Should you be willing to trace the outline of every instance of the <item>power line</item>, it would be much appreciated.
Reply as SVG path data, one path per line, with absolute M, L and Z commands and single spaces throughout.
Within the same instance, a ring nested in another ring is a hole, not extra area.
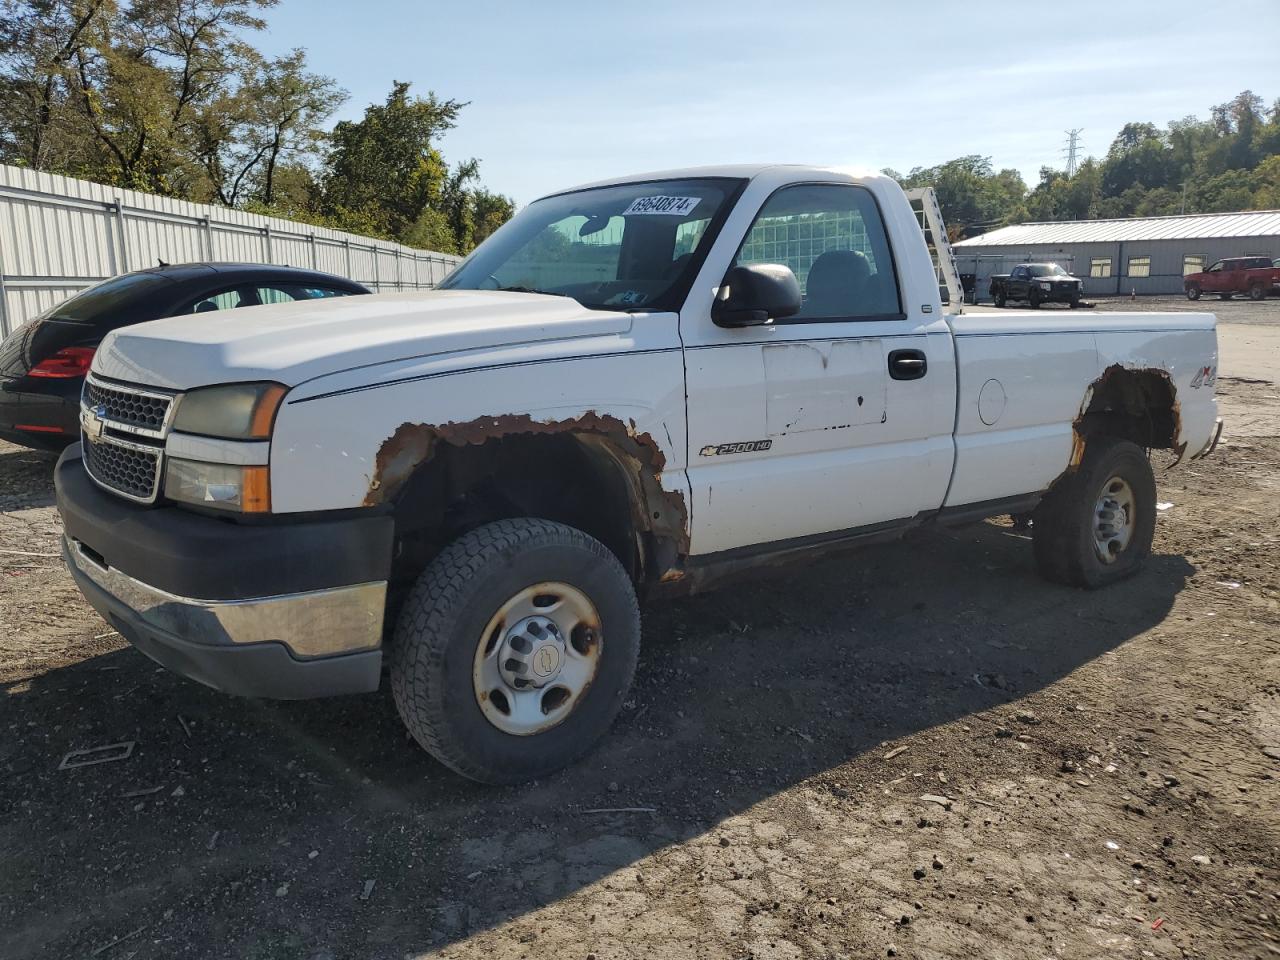
M 1067 142 L 1067 146 L 1063 153 L 1067 160 L 1066 173 L 1068 177 L 1073 177 L 1078 170 L 1077 157 L 1080 134 L 1083 132 L 1083 128 L 1075 128 L 1065 132 L 1068 138 Z

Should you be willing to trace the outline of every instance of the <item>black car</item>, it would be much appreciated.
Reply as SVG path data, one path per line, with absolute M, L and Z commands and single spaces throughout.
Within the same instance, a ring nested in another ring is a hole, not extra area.
M 194 263 L 156 267 L 107 279 L 80 292 L 17 329 L 0 344 L 0 438 L 32 447 L 57 450 L 79 438 L 78 412 L 80 392 L 96 348 L 108 332 L 131 324 L 185 314 L 211 312 L 248 306 L 370 293 L 364 286 L 344 278 L 311 270 L 255 264 Z
M 1016 266 L 1009 275 L 991 275 L 989 291 L 996 307 L 1003 307 L 1008 300 L 1024 300 L 1033 308 L 1039 308 L 1041 303 L 1052 302 L 1065 303 L 1074 308 L 1079 307 L 1083 291 L 1083 281 L 1069 274 L 1058 263 L 1024 263 Z

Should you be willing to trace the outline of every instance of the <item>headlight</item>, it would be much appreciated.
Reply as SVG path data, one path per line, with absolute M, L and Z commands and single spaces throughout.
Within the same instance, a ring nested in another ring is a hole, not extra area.
M 276 412 L 287 390 L 283 385 L 268 382 L 224 385 L 195 389 L 181 396 L 172 427 L 175 431 L 233 440 L 269 439 Z
M 201 462 L 168 457 L 164 493 L 169 499 L 207 507 L 247 513 L 270 512 L 269 468 L 265 466 L 246 466 Z

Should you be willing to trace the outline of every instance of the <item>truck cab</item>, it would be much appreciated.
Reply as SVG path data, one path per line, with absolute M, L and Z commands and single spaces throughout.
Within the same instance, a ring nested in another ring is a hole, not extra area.
M 377 690 L 386 665 L 398 711 L 417 742 L 456 772 L 492 784 L 530 779 L 571 762 L 603 734 L 627 695 L 639 652 L 639 599 L 699 590 L 755 567 L 1003 514 L 1034 512 L 1034 561 L 1047 579 L 1093 589 L 1134 574 L 1149 552 L 1157 513 L 1149 450 L 1166 449 L 1177 462 L 1209 455 L 1218 435 L 1214 317 L 1203 314 L 944 314 L 935 267 L 913 210 L 897 183 L 871 171 L 755 164 L 671 171 L 591 183 L 534 201 L 462 262 L 437 290 L 247 308 L 212 326 L 179 317 L 113 332 L 97 351 L 81 406 L 82 442 L 65 452 L 55 473 L 68 567 L 89 600 L 124 637 L 163 665 L 232 694 L 298 698 Z

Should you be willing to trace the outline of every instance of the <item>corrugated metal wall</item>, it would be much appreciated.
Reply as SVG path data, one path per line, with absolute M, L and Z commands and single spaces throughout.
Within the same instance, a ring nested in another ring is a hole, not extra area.
M 1280 237 L 1260 237 L 1125 241 L 1061 244 L 1044 244 L 1018 247 L 966 245 L 954 249 L 960 273 L 977 273 L 979 295 L 987 299 L 987 278 L 993 273 L 1007 273 L 1015 264 L 1031 261 L 1057 262 L 1084 280 L 1086 297 L 1128 296 L 1132 290 L 1138 295 L 1183 293 L 1183 263 L 1186 256 L 1203 256 L 1205 268 L 1222 258 L 1252 255 L 1280 257 Z M 1093 258 L 1110 258 L 1110 277 L 1098 278 L 1090 276 Z M 1131 259 L 1149 257 L 1149 277 L 1134 277 L 1129 274 Z
M 313 268 L 351 278 L 376 291 L 430 288 L 440 281 L 460 258 L 451 255 L 409 248 L 403 245 L 221 207 L 195 204 L 0 164 L 0 337 L 88 284 L 112 276 L 165 262 L 216 261 L 259 262 Z

